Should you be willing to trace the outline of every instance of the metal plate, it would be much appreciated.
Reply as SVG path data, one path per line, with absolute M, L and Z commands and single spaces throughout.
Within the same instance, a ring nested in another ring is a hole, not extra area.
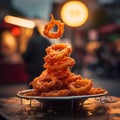
M 87 95 L 74 96 L 70 96 L 56 97 L 48 97 L 34 96 L 28 96 L 24 95 L 28 92 L 30 92 L 34 89 L 30 89 L 26 90 L 19 91 L 18 90 L 17 97 L 21 98 L 30 99 L 45 100 L 75 100 L 84 99 L 96 97 L 100 97 L 103 96 L 108 95 L 108 91 L 105 91 L 105 92 L 101 94 Z

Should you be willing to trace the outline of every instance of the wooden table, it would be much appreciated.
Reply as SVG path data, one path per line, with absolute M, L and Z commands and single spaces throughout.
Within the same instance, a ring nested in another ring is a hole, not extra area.
M 56 109 L 46 108 L 44 109 L 39 101 L 35 100 L 32 100 L 30 105 L 30 100 L 22 99 L 22 103 L 24 104 L 21 104 L 21 99 L 16 97 L 6 98 L 1 98 L 0 101 L 0 120 L 120 120 L 120 98 L 112 96 L 103 96 L 105 97 L 97 98 L 90 98 L 83 102 L 82 107 L 71 109 L 66 109 L 64 106 L 64 109 Z

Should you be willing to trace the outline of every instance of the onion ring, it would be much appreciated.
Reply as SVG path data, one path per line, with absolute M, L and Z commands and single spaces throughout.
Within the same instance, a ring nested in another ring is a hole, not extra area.
M 92 85 L 92 81 L 90 80 L 77 80 L 74 82 L 70 82 L 72 83 L 68 84 L 68 88 L 70 89 L 73 94 L 78 95 L 82 95 L 85 94 L 83 95 L 87 94 L 90 89 L 91 89 Z
M 61 70 L 66 69 L 69 67 L 72 67 L 75 63 L 74 59 L 67 57 L 69 58 L 65 58 L 61 61 L 58 62 L 60 63 L 54 63 L 53 65 L 51 64 L 46 63 L 42 66 L 44 66 L 44 68 L 55 71 L 57 70 Z M 52 66 L 52 67 L 51 68 L 51 66 Z
M 41 79 L 40 79 L 36 81 L 36 82 L 32 84 L 33 88 L 36 89 L 41 92 L 45 92 L 56 88 L 57 86 L 59 89 L 62 84 L 61 81 L 58 80 L 54 77 L 46 77 Z
M 44 58 L 45 62 L 54 61 L 54 62 L 61 59 L 66 56 L 69 56 L 70 55 L 72 51 L 71 44 L 68 44 L 61 43 L 57 44 L 54 44 L 50 46 L 46 49 L 46 51 L 48 55 L 47 54 Z
M 61 37 L 64 31 L 64 23 L 63 23 L 59 20 L 55 20 L 53 15 L 51 14 L 50 13 L 51 19 L 48 23 L 48 24 L 45 25 L 43 33 L 45 33 L 43 34 L 49 38 L 51 38 L 54 39 L 52 38 L 56 39 Z M 50 32 L 50 31 L 56 24 L 58 28 L 56 32 Z

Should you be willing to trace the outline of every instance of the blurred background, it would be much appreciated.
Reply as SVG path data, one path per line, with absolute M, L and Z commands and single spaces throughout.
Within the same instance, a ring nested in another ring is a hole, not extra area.
M 65 30 L 63 36 L 58 40 L 48 40 L 52 43 L 64 42 L 68 42 L 72 44 L 73 49 L 73 53 L 71 55 L 76 61 L 75 66 L 71 69 L 74 73 L 79 74 L 85 77 L 88 77 L 93 80 L 95 85 L 98 86 L 103 87 L 109 91 L 111 95 L 120 96 L 120 86 L 119 88 L 120 80 L 120 0 L 76 0 L 85 4 L 88 10 L 88 17 L 84 24 L 76 26 L 71 26 L 65 22 Z M 25 70 L 26 64 L 21 56 L 25 52 L 28 42 L 32 35 L 33 29 L 36 24 L 38 28 L 41 35 L 45 24 L 49 21 L 51 12 L 54 15 L 55 19 L 58 19 L 64 22 L 62 18 L 61 10 L 64 4 L 72 0 L 11 0 L 0 0 L 0 97 L 7 97 L 16 95 L 17 91 L 20 90 L 27 89 L 27 81 L 29 77 Z M 68 19 L 72 19 L 69 17 L 68 15 Z

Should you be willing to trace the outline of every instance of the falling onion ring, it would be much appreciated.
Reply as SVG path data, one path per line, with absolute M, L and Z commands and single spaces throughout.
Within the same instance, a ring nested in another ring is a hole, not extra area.
M 46 37 L 47 35 L 47 37 L 52 39 L 56 39 L 61 37 L 64 31 L 64 23 L 63 23 L 59 20 L 55 20 L 53 15 L 51 14 L 50 13 L 51 19 L 48 23 L 48 24 L 45 25 L 44 30 L 43 32 Z M 56 24 L 57 26 L 58 27 L 56 32 L 51 31 L 54 27 Z

